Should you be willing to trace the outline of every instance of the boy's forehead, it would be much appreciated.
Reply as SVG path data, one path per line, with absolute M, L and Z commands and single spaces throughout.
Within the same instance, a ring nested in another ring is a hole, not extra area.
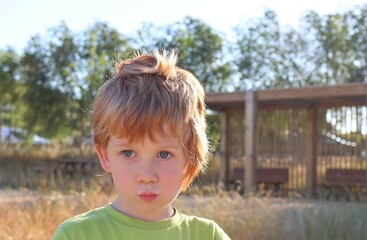
M 158 141 L 163 141 L 178 140 L 179 138 L 177 131 L 174 131 L 170 128 L 169 128 L 168 124 L 165 124 L 158 128 L 156 127 L 149 128 L 147 132 L 137 134 L 132 128 L 130 132 L 129 129 L 122 129 L 122 128 L 113 133 L 110 133 L 110 135 L 118 139 L 122 139 L 126 140 L 130 142 L 138 142 L 142 141 L 147 138 L 153 142 Z
M 162 144 L 166 144 L 170 143 L 173 144 L 175 143 L 176 145 L 180 143 L 179 138 L 176 136 L 163 134 L 159 132 L 154 132 L 156 133 L 141 135 L 143 136 L 136 136 L 116 135 L 112 135 L 111 138 L 112 141 L 118 144 L 143 144 L 148 141 L 149 142 Z

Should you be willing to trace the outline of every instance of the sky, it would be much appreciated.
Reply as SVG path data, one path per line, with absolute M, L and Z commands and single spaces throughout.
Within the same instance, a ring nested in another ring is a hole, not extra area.
M 215 29 L 226 34 L 230 34 L 232 28 L 241 21 L 262 16 L 266 8 L 275 11 L 281 24 L 296 27 L 300 19 L 306 10 L 313 10 L 322 15 L 345 11 L 356 5 L 367 4 L 367 0 L 240 0 L 227 0 L 223 1 L 215 0 L 116 0 L 33 0 L 0 0 L 0 49 L 10 46 L 21 52 L 31 37 L 37 34 L 44 35 L 48 29 L 58 26 L 63 20 L 72 31 L 77 32 L 83 31 L 97 21 L 107 22 L 109 26 L 117 29 L 120 33 L 125 34 L 133 33 L 140 28 L 143 22 L 150 22 L 158 26 L 163 26 L 177 21 L 181 21 L 185 16 L 189 16 L 200 19 Z

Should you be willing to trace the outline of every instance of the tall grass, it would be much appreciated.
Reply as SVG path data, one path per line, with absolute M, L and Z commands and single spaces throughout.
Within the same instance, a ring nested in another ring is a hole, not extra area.
M 33 146 L 25 144 L 13 145 L 0 144 L 0 189 L 9 188 L 13 189 L 26 188 L 35 190 L 38 189 L 50 188 L 62 190 L 72 189 L 73 185 L 77 183 L 93 181 L 95 174 L 99 172 L 100 168 L 96 168 L 96 172 L 92 172 L 87 176 L 77 176 L 73 179 L 69 179 L 65 176 L 61 176 L 56 180 L 62 187 L 58 187 L 52 174 L 50 169 L 47 169 L 47 161 L 66 159 L 73 159 L 76 161 L 87 158 L 97 160 L 90 146 L 78 147 L 58 144 L 60 145 Z M 66 188 L 67 185 L 71 185 Z
M 51 239 L 51 237 L 58 224 L 75 214 L 83 212 L 95 207 L 101 206 L 108 201 L 108 196 L 101 194 L 95 194 L 87 195 L 84 193 L 76 193 L 69 195 L 63 195 L 55 192 L 47 194 L 43 193 L 33 194 L 33 196 L 29 197 L 29 193 L 25 193 L 20 196 L 14 197 L 13 201 L 8 198 L 1 203 L 0 200 L 0 216 L 2 220 L 2 224 L 0 224 L 0 239 L 7 239 L 11 240 L 24 239 Z
M 276 240 L 284 239 L 291 240 L 312 240 L 316 239 L 331 240 L 359 240 L 367 239 L 367 204 L 352 202 L 305 201 L 276 198 L 259 198 L 255 196 L 246 198 L 233 193 L 218 192 L 214 195 L 182 195 L 175 201 L 174 205 L 185 213 L 209 218 L 215 220 L 229 235 L 234 240 L 246 239 L 251 240 L 271 239 Z M 78 193 L 61 194 L 56 192 L 52 193 L 31 193 L 26 191 L 20 196 L 11 198 L 0 195 L 0 217 L 1 221 L 0 228 L 0 239 L 50 239 L 54 231 L 59 223 L 72 216 L 106 204 L 112 200 L 115 195 L 104 192 L 98 188 Z
M 206 175 L 201 176 L 188 192 L 183 193 L 174 203 L 177 208 L 185 213 L 208 218 L 215 220 L 229 235 L 234 240 L 260 240 L 264 239 L 283 240 L 339 240 L 367 240 L 367 203 L 314 200 L 273 198 L 250 196 L 244 197 L 232 192 L 221 191 L 222 187 L 216 185 L 216 179 L 219 169 L 219 159 L 214 159 L 211 164 Z M 74 179 L 60 179 L 46 178 L 41 174 L 30 171 L 31 167 L 40 163 L 44 160 L 59 157 L 78 157 L 77 150 L 74 155 L 69 151 L 50 149 L 21 149 L 16 150 L 6 149 L 0 152 L 0 239 L 8 240 L 41 239 L 50 239 L 58 224 L 72 216 L 106 204 L 114 199 L 114 191 L 93 175 L 90 180 L 82 177 Z

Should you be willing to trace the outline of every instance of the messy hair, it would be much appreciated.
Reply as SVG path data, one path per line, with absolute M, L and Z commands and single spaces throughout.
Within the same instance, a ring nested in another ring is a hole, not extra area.
M 183 181 L 183 190 L 187 188 L 200 171 L 206 168 L 208 157 L 208 142 L 206 134 L 204 91 L 198 80 L 189 72 L 176 66 L 177 55 L 173 52 L 156 51 L 152 54 L 140 54 L 133 58 L 116 63 L 114 76 L 102 85 L 97 94 L 93 104 L 92 121 L 93 125 L 94 143 L 106 149 L 110 136 L 125 137 L 130 141 L 137 141 L 148 135 L 154 140 L 153 135 L 157 131 L 161 134 L 177 137 L 181 143 L 187 160 L 186 171 Z

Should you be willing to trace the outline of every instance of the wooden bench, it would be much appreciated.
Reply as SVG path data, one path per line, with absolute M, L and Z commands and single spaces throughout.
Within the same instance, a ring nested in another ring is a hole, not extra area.
M 31 166 L 30 170 L 37 174 L 46 174 L 48 179 L 52 176 L 59 177 L 59 178 L 64 177 L 74 177 L 74 175 L 80 174 L 87 175 L 94 172 L 95 168 L 96 168 L 97 164 L 94 160 L 90 159 L 75 160 L 73 159 L 64 159 L 60 160 L 47 160 L 35 166 Z
M 274 186 L 274 190 L 279 193 L 280 185 L 284 184 L 288 182 L 289 176 L 288 169 L 286 168 L 258 168 L 256 172 L 256 183 L 259 184 L 270 184 Z M 236 167 L 238 168 L 234 168 L 233 173 L 232 180 L 229 181 L 227 186 L 231 189 L 241 192 L 242 192 L 244 187 L 244 183 L 245 169 L 240 167 Z
M 361 186 L 366 187 L 367 185 L 367 170 L 355 169 L 328 169 L 326 170 L 325 179 L 325 184 L 331 187 L 352 187 Z
M 80 160 L 66 159 L 62 159 L 64 160 L 51 160 L 47 162 L 48 168 L 50 173 L 61 176 L 61 175 L 66 176 L 72 177 L 76 174 L 87 174 L 93 171 L 96 166 L 96 162 L 90 159 Z
M 357 169 L 339 169 L 332 168 L 334 169 L 327 169 L 325 175 L 325 180 L 323 186 L 327 188 L 328 190 L 327 198 L 329 198 L 334 190 L 336 197 L 338 198 L 340 194 L 345 194 L 348 199 L 352 188 L 367 188 L 367 170 Z M 357 197 L 358 199 L 358 194 Z

